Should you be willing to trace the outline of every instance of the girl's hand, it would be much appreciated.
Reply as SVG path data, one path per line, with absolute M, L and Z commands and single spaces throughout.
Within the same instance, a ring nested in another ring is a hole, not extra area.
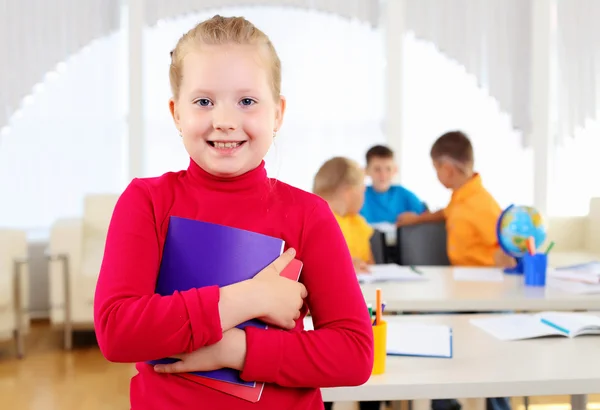
M 291 329 L 295 328 L 295 320 L 300 317 L 300 311 L 307 296 L 307 291 L 304 285 L 300 283 L 284 277 L 280 276 L 281 271 L 294 259 L 296 253 L 294 249 L 289 249 L 270 265 L 257 274 L 253 279 L 256 288 L 260 295 L 260 299 L 262 306 L 262 312 L 259 319 L 269 324 L 285 329 Z
M 367 263 L 361 259 L 359 258 L 353 258 L 353 263 L 356 273 L 370 273 L 370 271 Z
M 171 356 L 181 361 L 169 364 L 159 364 L 154 366 L 155 371 L 161 373 L 177 373 L 199 371 L 209 371 L 224 368 L 230 368 L 242 371 L 244 365 L 246 354 L 246 336 L 243 330 L 236 328 L 232 328 L 224 333 L 222 339 L 218 342 L 212 345 L 201 348 L 191 353 Z

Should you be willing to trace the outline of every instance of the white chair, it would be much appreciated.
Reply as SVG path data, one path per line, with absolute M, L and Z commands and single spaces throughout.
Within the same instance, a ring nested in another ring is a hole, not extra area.
M 49 264 L 50 318 L 53 326 L 63 326 L 65 336 L 64 343 L 67 350 L 72 349 L 72 333 L 74 329 L 93 329 L 93 303 L 96 284 L 102 261 L 108 227 L 118 196 L 113 194 L 89 195 L 84 198 L 84 213 L 82 218 L 58 220 L 52 227 L 48 252 Z
M 15 339 L 18 358 L 24 357 L 24 338 L 29 330 L 30 324 L 28 309 L 29 303 L 29 288 L 28 255 L 27 241 L 25 232 L 17 230 L 1 229 L 0 234 L 0 340 Z

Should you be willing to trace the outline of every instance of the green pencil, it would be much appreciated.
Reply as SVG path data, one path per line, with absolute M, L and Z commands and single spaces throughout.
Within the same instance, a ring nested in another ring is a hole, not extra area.
M 410 265 L 410 267 L 409 268 L 414 272 L 420 275 L 421 275 L 424 273 L 422 272 L 415 267 L 414 265 Z
M 549 245 L 545 252 L 547 254 L 549 253 L 554 246 L 555 244 L 556 243 L 552 241 Z

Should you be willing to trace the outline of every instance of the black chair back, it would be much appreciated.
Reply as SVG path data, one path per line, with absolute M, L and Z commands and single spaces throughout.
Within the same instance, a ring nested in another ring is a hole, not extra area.
M 370 245 L 374 260 L 375 264 L 382 264 L 386 263 L 386 246 L 385 235 L 382 231 L 375 230 L 373 234 L 370 239 Z
M 447 254 L 447 236 L 444 222 L 438 223 L 428 223 L 406 226 L 398 228 L 397 237 L 397 244 L 398 260 L 401 265 L 442 266 L 448 266 L 450 264 Z

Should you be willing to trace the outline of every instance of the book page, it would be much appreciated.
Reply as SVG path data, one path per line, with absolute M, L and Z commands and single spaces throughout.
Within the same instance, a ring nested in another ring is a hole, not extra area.
M 538 317 L 547 325 L 557 328 L 572 337 L 582 334 L 600 334 L 600 317 L 595 315 L 572 312 L 543 312 L 536 315 Z
M 419 356 L 432 357 L 443 357 L 448 358 L 452 357 L 452 330 L 449 326 L 439 325 L 418 324 L 406 323 L 392 323 L 388 322 L 387 350 L 388 354 L 393 355 Z
M 470 320 L 471 323 L 500 340 L 515 340 L 528 339 L 547 336 L 558 335 L 565 335 L 564 333 L 556 329 L 542 323 L 539 317 L 533 315 L 521 314 L 515 314 L 513 315 L 504 315 L 496 317 L 482 318 L 475 318 Z
M 504 277 L 502 269 L 496 268 L 482 268 L 460 267 L 452 267 L 453 273 L 453 277 L 455 281 L 474 281 L 478 282 L 482 281 L 489 282 L 502 282 L 504 279 Z
M 388 281 L 422 281 L 427 279 L 417 269 L 407 266 L 402 266 L 395 264 L 380 264 L 378 265 L 369 265 L 370 273 L 362 273 L 357 275 L 359 282 L 364 283 L 368 283 Z

